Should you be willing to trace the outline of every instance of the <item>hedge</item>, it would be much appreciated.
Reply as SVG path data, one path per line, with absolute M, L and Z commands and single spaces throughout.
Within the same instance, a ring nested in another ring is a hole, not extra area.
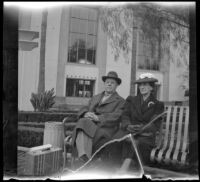
M 26 120 L 27 121 L 19 121 L 18 124 L 18 146 L 28 147 L 28 148 L 36 146 L 43 145 L 43 139 L 45 123 L 43 122 L 33 121 L 35 122 L 30 122 Z M 73 114 L 68 114 L 68 118 L 65 124 L 65 130 L 66 136 L 72 133 L 72 131 L 75 125 L 76 119 L 76 115 L 75 113 Z M 27 115 L 30 121 L 31 120 L 33 119 L 32 115 L 28 116 L 30 115 L 26 113 L 26 117 Z M 53 121 L 59 121 L 59 119 L 55 118 L 57 119 L 53 119 Z M 45 117 L 48 118 L 47 121 L 50 121 L 49 117 Z M 52 115 L 52 112 L 51 114 L 50 114 L 46 116 Z M 39 118 L 40 118 L 40 116 L 36 116 Z M 39 115 L 39 113 L 36 114 Z M 56 115 L 52 116 L 55 117 L 55 116 Z M 63 114 L 62 117 L 64 116 Z M 60 120 L 61 121 L 64 119 Z
M 42 145 L 43 145 L 43 131 L 42 131 L 35 130 L 34 132 L 34 127 L 33 126 L 32 130 L 27 130 L 29 129 L 25 130 L 26 129 L 22 130 L 18 130 L 18 146 L 28 147 L 28 148 L 37 146 Z
M 63 112 L 62 113 L 58 112 L 33 112 L 19 111 L 18 116 L 18 121 L 29 122 L 38 122 L 55 121 L 61 121 L 66 117 L 75 117 L 77 112 L 65 112 L 67 113 Z

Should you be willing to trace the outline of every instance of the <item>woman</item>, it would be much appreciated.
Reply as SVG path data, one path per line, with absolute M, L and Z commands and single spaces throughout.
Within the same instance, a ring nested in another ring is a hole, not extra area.
M 135 81 L 135 84 L 138 84 L 139 93 L 136 97 L 130 96 L 127 97 L 124 110 L 121 117 L 121 130 L 113 138 L 120 138 L 130 133 L 138 132 L 156 116 L 164 111 L 164 106 L 163 102 L 159 102 L 153 95 L 153 91 L 155 84 L 158 80 L 154 78 L 153 74 L 145 73 L 140 75 L 139 79 Z M 137 148 L 141 161 L 146 164 L 150 162 L 150 154 L 151 150 L 155 147 L 155 142 L 156 132 L 160 129 L 161 120 L 157 118 L 157 120 L 136 137 L 134 137 L 134 141 L 136 142 Z M 129 168 L 130 165 L 137 157 L 131 142 L 124 141 L 122 142 L 116 142 L 116 144 L 111 146 L 112 150 L 112 160 L 115 165 L 119 165 L 123 162 L 121 169 L 125 171 Z

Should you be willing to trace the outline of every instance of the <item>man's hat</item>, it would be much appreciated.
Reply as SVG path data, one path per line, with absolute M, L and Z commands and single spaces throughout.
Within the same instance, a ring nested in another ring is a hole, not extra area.
M 154 76 L 153 74 L 149 73 L 144 73 L 140 75 L 138 81 L 137 79 L 134 83 L 136 84 L 143 83 L 153 83 L 158 81 Z
M 111 78 L 117 81 L 118 85 L 122 84 L 121 83 L 121 79 L 119 78 L 117 73 L 113 71 L 109 71 L 111 72 L 108 72 L 107 76 L 102 76 L 102 81 L 103 79 L 104 83 L 107 78 Z

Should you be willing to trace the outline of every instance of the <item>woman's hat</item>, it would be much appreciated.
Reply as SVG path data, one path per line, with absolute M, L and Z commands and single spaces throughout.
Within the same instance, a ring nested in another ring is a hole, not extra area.
M 113 71 L 109 71 L 111 72 L 108 72 L 107 76 L 102 76 L 102 81 L 103 79 L 104 83 L 107 78 L 111 78 L 117 81 L 118 85 L 122 84 L 121 83 L 121 79 L 119 78 L 117 73 Z
M 136 84 L 143 83 L 153 83 L 158 81 L 154 76 L 153 74 L 149 73 L 144 73 L 140 75 L 138 81 L 137 79 L 134 83 Z

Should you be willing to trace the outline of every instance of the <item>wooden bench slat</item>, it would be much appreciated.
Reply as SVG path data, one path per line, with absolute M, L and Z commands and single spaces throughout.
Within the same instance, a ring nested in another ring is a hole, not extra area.
M 165 158 L 165 162 L 168 163 L 170 162 L 170 155 L 172 151 L 174 145 L 175 135 L 176 120 L 177 115 L 177 111 L 178 107 L 176 106 L 175 106 L 173 111 L 173 115 L 172 126 L 170 134 L 170 142 L 169 147 L 166 153 Z
M 163 148 L 159 150 L 158 156 L 157 160 L 159 161 L 157 162 L 161 162 L 162 158 L 162 156 L 164 152 L 167 147 L 168 142 L 169 128 L 170 118 L 172 106 L 168 106 L 167 118 L 166 125 L 166 130 L 164 138 L 164 144 Z
M 175 151 L 173 157 L 173 163 L 176 163 L 177 161 L 178 154 L 180 149 L 181 139 L 182 130 L 183 120 L 183 115 L 184 107 L 181 107 L 180 110 L 178 124 L 178 128 L 177 141 Z
M 168 106 L 164 108 L 168 111 L 167 113 L 167 117 L 165 121 L 163 121 L 163 126 L 161 132 L 161 133 L 164 132 L 164 137 L 160 136 L 160 140 L 157 145 L 151 152 L 151 153 L 150 157 L 151 161 L 163 162 L 169 164 L 169 163 L 176 164 L 181 164 L 185 165 L 186 164 L 186 160 L 188 153 L 188 136 L 189 114 L 189 106 Z
M 189 117 L 189 106 L 186 110 L 185 123 L 184 132 L 183 141 L 182 154 L 181 159 L 181 163 L 184 164 L 185 163 L 187 154 L 186 151 L 188 140 L 188 131 Z

